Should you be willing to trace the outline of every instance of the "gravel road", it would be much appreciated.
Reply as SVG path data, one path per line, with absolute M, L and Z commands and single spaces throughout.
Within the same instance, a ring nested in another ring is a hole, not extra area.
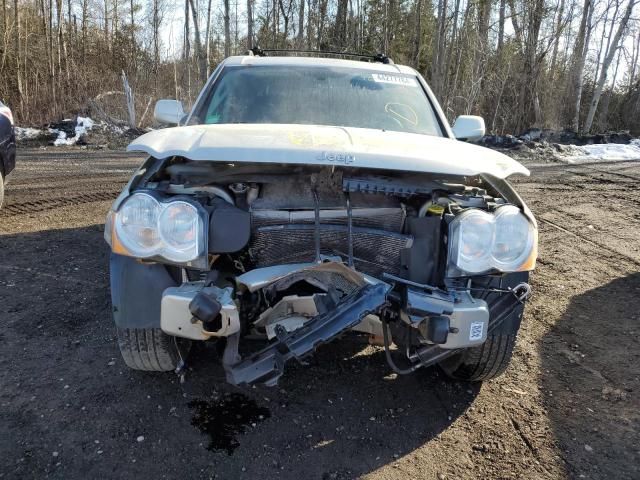
M 405 378 L 391 375 L 379 348 L 368 346 L 361 337 L 351 335 L 321 349 L 307 365 L 290 367 L 277 388 L 234 388 L 223 384 L 215 348 L 197 346 L 183 384 L 174 374 L 146 374 L 127 370 L 119 356 L 111 317 L 108 287 L 108 249 L 103 240 L 103 220 L 110 203 L 142 159 L 117 152 L 22 150 L 6 191 L 6 205 L 0 213 L 0 478 L 195 478 L 378 479 L 403 478 L 565 478 L 640 479 L 640 160 L 592 165 L 532 164 L 532 176 L 515 182 L 540 222 L 540 258 L 532 283 L 535 293 L 528 307 L 512 365 L 503 377 L 482 385 L 450 382 L 434 367 Z

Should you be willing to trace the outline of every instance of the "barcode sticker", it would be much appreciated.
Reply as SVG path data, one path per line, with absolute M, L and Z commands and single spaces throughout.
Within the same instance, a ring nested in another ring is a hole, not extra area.
M 378 83 L 386 83 L 404 86 L 418 87 L 417 81 L 413 78 L 409 76 L 399 75 L 383 73 L 373 73 L 372 76 L 374 81 Z
M 483 335 L 484 323 L 482 322 L 473 322 L 470 326 L 469 340 L 472 341 L 481 340 Z

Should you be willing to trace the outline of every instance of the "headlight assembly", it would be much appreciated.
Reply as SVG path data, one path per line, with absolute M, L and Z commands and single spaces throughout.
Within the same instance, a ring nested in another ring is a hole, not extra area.
M 177 262 L 185 262 L 196 258 L 199 254 L 202 243 L 199 237 L 203 230 L 201 219 L 196 208 L 191 204 L 181 201 L 167 203 L 160 216 L 158 221 L 160 238 L 166 246 L 164 256 L 168 259 Z
M 161 242 L 158 230 L 158 220 L 161 208 L 158 202 L 151 196 L 144 194 L 134 194 L 125 202 L 116 214 L 114 226 L 117 237 L 124 248 L 134 256 L 142 258 L 150 257 L 158 253 L 161 248 Z
M 491 254 L 495 227 L 494 216 L 480 210 L 470 209 L 459 215 L 451 224 L 451 237 L 450 242 L 452 247 L 451 251 L 453 255 L 449 258 L 455 258 L 455 264 L 460 270 L 470 273 L 481 273 L 491 269 Z
M 530 255 L 535 241 L 535 230 L 533 226 L 526 217 L 522 214 L 518 208 L 512 205 L 507 205 L 497 209 L 495 216 L 495 234 L 492 251 L 492 256 L 494 260 L 494 267 L 502 271 L 517 271 L 523 265 Z
M 448 276 L 452 277 L 481 274 L 494 270 L 509 272 L 530 270 L 534 269 L 537 252 L 537 230 L 522 212 L 514 205 L 507 205 L 498 208 L 494 214 L 475 209 L 468 209 L 457 216 L 449 225 L 449 261 Z
M 164 259 L 173 263 L 206 268 L 206 231 L 205 227 L 206 211 L 185 200 L 159 201 L 152 195 L 145 193 L 135 193 L 126 199 L 116 212 L 110 212 L 106 227 L 111 229 L 110 244 L 114 253 L 144 259 Z

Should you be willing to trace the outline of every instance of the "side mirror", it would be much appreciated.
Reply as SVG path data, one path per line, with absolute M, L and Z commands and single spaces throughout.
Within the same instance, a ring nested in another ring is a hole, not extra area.
M 485 125 L 484 120 L 481 116 L 461 115 L 455 121 L 452 130 L 457 140 L 472 141 L 480 140 L 485 135 Z
M 155 106 L 154 113 L 154 118 L 160 123 L 178 125 L 183 119 L 185 115 L 182 103 L 176 100 L 163 99 L 158 101 Z

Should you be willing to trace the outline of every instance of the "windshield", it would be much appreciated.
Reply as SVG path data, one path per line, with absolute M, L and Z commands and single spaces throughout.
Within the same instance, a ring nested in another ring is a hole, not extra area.
M 190 123 L 219 124 L 240 123 L 263 124 L 303 124 L 354 127 L 405 132 L 441 136 L 442 132 L 431 104 L 422 87 L 415 76 L 396 73 L 382 73 L 350 68 L 293 66 L 249 66 L 245 67 L 226 67 Z

